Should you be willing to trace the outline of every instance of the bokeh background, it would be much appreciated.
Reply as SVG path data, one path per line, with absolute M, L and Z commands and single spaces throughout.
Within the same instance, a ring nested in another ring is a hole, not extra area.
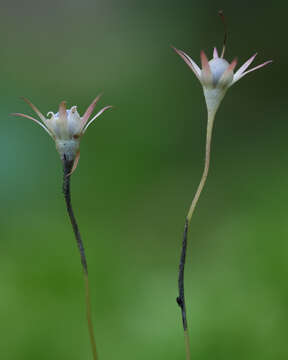
M 212 164 L 208 182 L 192 222 L 186 272 L 186 290 L 193 360 L 225 360 L 286 359 L 288 355 L 288 263 L 288 159 L 287 140 L 288 122 L 286 65 L 288 54 L 286 43 L 287 3 L 279 1 L 177 1 L 64 0 L 36 1 L 1 0 L 0 22 L 1 64 L 1 115 L 0 300 L 0 358 L 7 360 L 92 359 L 85 317 L 84 289 L 79 257 L 61 193 L 62 169 L 53 142 L 41 128 L 29 120 L 8 116 L 12 112 L 23 112 L 34 116 L 31 109 L 18 97 L 27 96 L 45 113 L 56 110 L 60 101 L 66 99 L 69 105 L 77 104 L 81 114 L 98 93 L 104 93 L 99 106 L 115 105 L 90 127 L 81 144 L 81 160 L 72 181 L 73 202 L 87 251 L 92 291 L 93 316 L 100 359 L 185 359 L 184 344 L 180 313 L 175 301 L 177 293 L 177 271 L 185 216 L 200 178 L 203 166 L 206 116 L 201 86 L 187 66 L 171 49 L 171 43 L 187 52 L 198 62 L 201 48 L 211 54 L 213 46 L 222 47 L 223 27 L 217 15 L 219 8 L 225 11 L 229 30 L 227 56 L 230 61 L 236 55 L 241 63 L 258 50 L 256 64 L 274 58 L 274 63 L 246 77 L 229 91 L 218 113 L 213 140 Z

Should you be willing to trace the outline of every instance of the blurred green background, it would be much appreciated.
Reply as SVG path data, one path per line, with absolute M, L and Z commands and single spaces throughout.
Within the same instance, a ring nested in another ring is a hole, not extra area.
M 44 112 L 56 111 L 60 100 L 66 100 L 69 106 L 77 104 L 81 114 L 99 92 L 104 93 L 99 106 L 115 105 L 90 127 L 81 143 L 81 160 L 72 181 L 73 202 L 86 248 L 90 274 L 94 323 L 100 359 L 185 359 L 184 343 L 180 312 L 176 305 L 178 264 L 185 216 L 200 178 L 203 166 L 206 115 L 201 86 L 189 68 L 171 49 L 171 44 L 185 51 L 198 62 L 201 48 L 211 55 L 213 46 L 222 47 L 223 28 L 216 11 L 223 9 L 227 18 L 229 33 L 226 57 L 229 61 L 237 55 L 241 64 L 255 52 L 259 52 L 255 64 L 274 58 L 274 63 L 246 77 L 228 92 L 218 113 L 213 140 L 212 164 L 208 182 L 192 222 L 186 272 L 186 290 L 193 360 L 224 360 L 287 359 L 288 311 L 287 261 L 288 251 L 287 75 L 285 71 L 288 54 L 286 43 L 287 2 L 243 1 L 152 1 L 86 0 L 38 1 L 2 0 L 0 16 L 1 64 L 1 126 L 0 291 L 0 358 L 5 360 L 92 359 L 85 317 L 84 289 L 79 257 L 61 193 L 62 177 L 61 163 L 52 141 L 42 129 L 31 121 L 9 116 L 10 112 L 23 112 L 34 116 L 31 109 L 18 97 L 26 96 Z

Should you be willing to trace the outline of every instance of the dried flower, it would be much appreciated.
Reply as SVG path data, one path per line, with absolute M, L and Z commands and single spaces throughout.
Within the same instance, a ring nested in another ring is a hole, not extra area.
M 66 204 L 67 210 L 71 223 L 79 251 L 84 274 L 85 286 L 85 294 L 87 318 L 88 327 L 93 357 L 93 360 L 98 360 L 95 339 L 91 313 L 91 306 L 89 285 L 88 276 L 88 270 L 84 246 L 74 212 L 72 207 L 71 196 L 71 190 L 70 183 L 71 175 L 76 168 L 78 163 L 80 154 L 79 147 L 81 138 L 91 123 L 97 118 L 106 110 L 112 107 L 108 106 L 101 109 L 94 117 L 90 118 L 97 102 L 101 96 L 97 96 L 87 109 L 82 117 L 78 113 L 76 105 L 70 109 L 66 109 L 66 102 L 62 101 L 59 106 L 59 111 L 56 113 L 49 111 L 46 118 L 28 99 L 23 98 L 26 103 L 33 109 L 40 119 L 40 121 L 28 115 L 20 113 L 14 113 L 13 115 L 30 119 L 40 125 L 54 140 L 62 161 L 64 174 L 63 179 L 63 192 Z
M 42 114 L 35 105 L 33 105 L 28 99 L 23 98 L 26 103 L 32 108 L 39 117 L 41 121 L 38 120 L 28 115 L 20 113 L 14 113 L 13 115 L 27 118 L 32 120 L 41 126 L 55 141 L 57 151 L 58 151 L 62 160 L 67 160 L 74 163 L 71 173 L 76 169 L 79 160 L 80 154 L 79 148 L 80 144 L 80 139 L 83 135 L 91 123 L 103 113 L 103 112 L 112 106 L 107 106 L 101 109 L 95 116 L 90 119 L 92 113 L 100 97 L 99 94 L 93 101 L 87 109 L 82 117 L 79 114 L 76 106 L 71 107 L 71 109 L 66 109 L 66 102 L 62 101 L 59 106 L 59 111 L 55 114 L 51 111 L 47 113 L 47 118 Z

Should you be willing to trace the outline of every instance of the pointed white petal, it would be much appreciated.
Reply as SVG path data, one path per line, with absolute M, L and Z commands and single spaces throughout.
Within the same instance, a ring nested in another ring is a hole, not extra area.
M 237 64 L 237 58 L 235 58 L 230 64 L 226 70 L 224 72 L 219 80 L 219 83 L 222 83 L 222 86 L 226 84 L 226 86 L 231 86 L 233 83 L 233 72 Z
M 30 102 L 30 100 L 24 97 L 21 98 L 34 110 L 34 111 L 39 117 L 45 125 L 46 119 L 44 115 L 43 115 L 35 105 Z
M 200 53 L 202 70 L 201 75 L 201 82 L 203 86 L 212 86 L 213 84 L 213 77 L 208 59 L 204 51 L 202 50 Z
M 172 47 L 175 51 L 186 63 L 191 69 L 199 80 L 200 80 L 201 72 L 201 70 L 197 64 L 184 52 L 183 51 L 176 48 Z
M 214 47 L 213 53 L 213 57 L 214 59 L 219 57 L 218 52 L 216 47 Z
M 13 113 L 10 115 L 22 117 L 29 119 L 33 121 L 39 125 L 53 138 L 54 138 L 54 137 L 51 131 L 44 125 L 38 120 L 28 115 L 20 113 Z
M 87 109 L 82 117 L 81 123 L 81 127 L 83 128 L 89 119 L 97 103 L 102 95 L 103 94 L 99 94 L 92 102 L 88 107 Z
M 256 53 L 246 61 L 236 72 L 234 76 L 234 82 L 238 81 L 241 77 L 241 76 L 254 60 L 257 55 L 257 53 Z
M 83 132 L 83 135 L 87 129 L 92 122 L 97 118 L 105 111 L 108 109 L 112 108 L 112 106 L 107 106 L 105 107 L 98 112 L 91 120 L 87 123 L 82 132 Z
M 243 73 L 242 73 L 236 80 L 234 75 L 234 77 L 232 85 L 233 84 L 234 84 L 239 80 L 249 73 L 263 67 L 272 62 L 272 60 L 268 60 L 270 61 L 267 61 L 247 71 Z

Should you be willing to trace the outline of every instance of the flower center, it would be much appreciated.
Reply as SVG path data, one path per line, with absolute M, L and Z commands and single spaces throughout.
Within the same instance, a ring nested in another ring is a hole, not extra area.
M 216 86 L 221 77 L 225 71 L 229 66 L 229 63 L 224 59 L 220 58 L 217 58 L 210 60 L 209 63 L 213 79 L 213 84 Z

